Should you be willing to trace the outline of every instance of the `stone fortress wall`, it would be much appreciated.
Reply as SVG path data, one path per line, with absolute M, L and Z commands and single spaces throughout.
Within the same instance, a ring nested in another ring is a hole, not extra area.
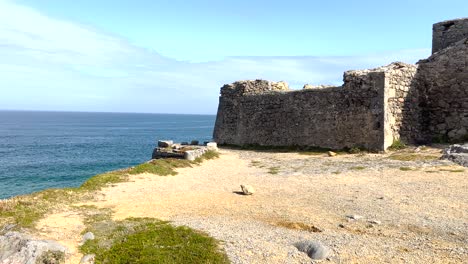
M 222 87 L 214 133 L 214 140 L 221 144 L 277 146 L 310 146 L 337 149 L 357 147 L 375 150 L 385 150 L 396 140 L 400 139 L 407 143 L 426 143 L 435 139 L 464 140 L 468 134 L 468 19 L 442 22 L 434 25 L 434 52 L 431 57 L 414 65 L 397 62 L 376 69 L 344 72 L 344 85 L 338 87 L 316 86 L 305 85 L 303 90 L 290 90 L 285 82 L 274 83 L 262 80 L 236 82 Z

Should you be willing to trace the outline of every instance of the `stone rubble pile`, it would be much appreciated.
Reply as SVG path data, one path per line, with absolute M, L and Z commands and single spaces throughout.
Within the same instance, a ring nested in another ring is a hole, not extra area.
M 217 151 L 217 143 L 213 142 L 205 142 L 203 146 L 199 145 L 199 141 L 193 139 L 189 145 L 187 142 L 175 143 L 171 140 L 158 140 L 158 146 L 154 150 L 152 155 L 152 159 L 174 158 L 179 159 L 184 159 L 192 161 L 206 153 L 208 150 L 212 150 Z

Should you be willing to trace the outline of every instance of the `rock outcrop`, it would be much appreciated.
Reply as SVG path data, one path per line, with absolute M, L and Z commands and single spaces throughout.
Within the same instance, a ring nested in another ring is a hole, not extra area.
M 15 232 L 8 232 L 0 237 L 0 264 L 19 264 L 54 263 L 60 263 L 64 260 L 65 256 L 68 252 L 68 248 L 53 241 L 45 240 L 37 240 L 26 234 Z

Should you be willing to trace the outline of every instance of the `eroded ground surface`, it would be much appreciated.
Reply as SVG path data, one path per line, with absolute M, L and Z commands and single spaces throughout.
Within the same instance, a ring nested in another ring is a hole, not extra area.
M 164 177 L 146 174 L 133 176 L 130 182 L 121 183 L 103 190 L 90 205 L 112 209 L 114 219 L 124 219 L 128 217 L 151 217 L 172 221 L 177 225 L 185 225 L 203 231 L 220 240 L 232 263 L 310 263 L 311 259 L 296 249 L 293 244 L 304 239 L 318 241 L 332 248 L 332 256 L 324 262 L 341 263 L 468 263 L 468 171 L 447 161 L 438 160 L 440 149 L 425 149 L 417 152 L 409 150 L 398 154 L 347 154 L 329 158 L 326 154 L 310 155 L 232 150 L 222 150 L 220 158 L 208 161 L 192 168 L 178 169 L 179 175 Z M 52 230 L 56 240 L 64 240 L 68 245 L 79 238 L 73 236 L 81 224 L 72 213 L 72 226 L 62 227 L 49 221 L 58 221 L 60 216 L 51 216 L 40 225 L 45 235 Z M 249 184 L 257 190 L 253 196 L 238 195 L 239 184 Z M 362 216 L 357 220 L 349 219 L 349 215 Z

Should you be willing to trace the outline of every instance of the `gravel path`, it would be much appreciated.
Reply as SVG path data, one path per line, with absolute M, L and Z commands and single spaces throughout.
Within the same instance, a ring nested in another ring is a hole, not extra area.
M 169 220 L 178 225 L 186 225 L 206 232 L 220 240 L 232 263 L 311 263 L 311 259 L 292 245 L 302 240 L 315 240 L 327 246 L 333 251 L 327 262 L 337 263 L 468 263 L 468 173 L 450 162 L 438 160 L 400 161 L 390 159 L 388 154 L 342 155 L 331 157 L 324 155 L 300 155 L 296 153 L 277 153 L 230 150 L 223 150 L 219 159 L 204 162 L 201 166 L 179 169 L 177 176 L 162 177 L 151 175 L 136 175 L 132 182 L 122 183 L 104 190 L 95 205 L 114 209 L 116 220 L 131 217 L 152 217 Z M 252 197 L 237 194 L 240 183 L 252 185 L 257 191 Z M 440 155 L 438 150 L 429 149 L 413 155 Z M 314 226 L 318 232 L 301 230 L 303 226 Z M 346 217 L 356 215 L 357 220 Z

